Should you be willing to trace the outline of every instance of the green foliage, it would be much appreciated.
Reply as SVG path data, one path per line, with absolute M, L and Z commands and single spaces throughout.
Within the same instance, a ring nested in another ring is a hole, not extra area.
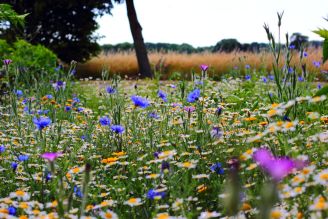
M 41 45 L 38 45 L 34 46 L 23 40 L 19 40 L 13 44 L 12 53 L 11 58 L 15 64 L 21 67 L 33 68 L 34 69 L 51 68 L 55 67 L 57 59 L 56 55 L 51 51 L 45 47 Z
M 325 86 L 319 90 L 318 90 L 314 96 L 317 96 L 328 95 L 328 85 L 326 86 Z
M 10 5 L 6 4 L 0 4 L 0 22 L 6 22 L 6 21 L 14 25 L 15 26 L 24 26 L 24 20 L 25 18 L 28 14 L 19 15 L 14 11 Z
M 0 40 L 0 58 L 3 60 L 8 57 L 6 57 L 9 53 L 10 55 L 11 49 L 11 48 L 9 44 L 4 40 Z
M 29 13 L 29 16 L 26 17 L 24 31 L 18 31 L 14 26 L 4 29 L 0 32 L 0 36 L 10 42 L 15 42 L 19 38 L 25 39 L 33 45 L 42 44 L 56 53 L 61 60 L 68 63 L 73 60 L 80 61 L 85 61 L 99 52 L 100 48 L 96 41 L 99 37 L 93 34 L 98 29 L 97 17 L 110 12 L 113 6 L 113 2 L 121 2 L 121 0 L 107 1 L 108 0 L 85 1 L 77 1 L 73 0 L 65 1 L 57 0 L 59 1 L 48 0 L 22 1 L 6 0 L 1 2 L 10 4 L 17 13 Z
M 214 46 L 213 51 L 214 52 L 222 51 L 223 52 L 231 52 L 240 48 L 241 46 L 241 44 L 235 39 L 223 39 Z
M 328 61 L 328 39 L 327 37 L 324 41 L 323 46 L 323 61 L 324 63 L 327 59 Z
M 324 38 L 323 49 L 323 64 L 327 59 L 328 61 L 328 31 L 327 29 L 317 28 L 319 29 L 312 31 L 317 34 L 321 37 Z M 326 21 L 328 21 L 328 19 L 325 18 Z

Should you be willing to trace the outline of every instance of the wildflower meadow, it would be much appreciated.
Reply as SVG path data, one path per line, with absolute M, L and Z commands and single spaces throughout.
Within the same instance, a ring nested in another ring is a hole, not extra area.
M 212 66 L 205 62 L 180 80 L 140 79 L 128 80 L 118 75 L 112 75 L 107 71 L 102 71 L 102 78 L 97 80 L 76 79 L 77 62 L 73 61 L 67 66 L 34 68 L 25 69 L 9 56 L 2 60 L 0 76 L 0 218 L 50 218 L 109 218 L 154 219 L 193 218 L 201 219 L 212 218 L 278 219 L 287 218 L 328 218 L 328 131 L 327 72 L 321 70 L 323 64 L 321 60 L 310 60 L 306 48 L 298 50 L 287 42 L 284 46 L 275 40 L 269 27 L 265 25 L 272 57 L 272 69 L 260 71 L 247 62 L 237 74 L 235 68 L 216 81 L 209 73 Z M 282 14 L 278 14 L 279 24 Z M 311 63 L 310 69 L 305 63 Z

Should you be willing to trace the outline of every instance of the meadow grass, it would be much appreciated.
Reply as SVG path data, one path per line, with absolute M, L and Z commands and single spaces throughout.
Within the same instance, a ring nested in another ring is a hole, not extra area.
M 165 53 L 157 52 L 150 52 L 149 55 L 150 62 L 155 72 L 160 73 L 161 75 L 161 79 L 167 79 L 174 76 L 176 71 L 181 74 L 180 78 L 187 74 L 189 78 L 192 71 L 197 71 L 199 66 L 205 62 L 209 67 L 208 74 L 213 78 L 220 79 L 222 75 L 236 71 L 243 74 L 245 73 L 245 66 L 248 65 L 253 69 L 257 71 L 263 71 L 270 72 L 272 69 L 273 58 L 271 53 L 265 52 L 254 53 L 248 52 L 240 52 L 236 51 L 231 53 L 210 53 L 208 52 L 192 54 L 184 54 L 172 52 Z M 137 60 L 133 51 L 129 52 L 122 52 L 103 54 L 93 58 L 86 63 L 78 65 L 78 69 L 79 77 L 86 77 L 101 78 L 101 73 L 103 69 L 109 70 L 110 74 L 117 74 L 134 78 L 138 76 Z M 313 65 L 313 61 L 320 61 L 322 58 L 322 53 L 321 49 L 310 48 L 307 49 L 308 57 L 306 63 L 309 72 L 315 73 L 319 73 L 318 69 Z M 293 54 L 291 65 L 297 65 L 299 61 L 299 54 L 295 51 Z M 328 70 L 328 63 L 326 63 L 321 70 Z M 281 63 L 281 67 L 283 67 L 283 60 Z

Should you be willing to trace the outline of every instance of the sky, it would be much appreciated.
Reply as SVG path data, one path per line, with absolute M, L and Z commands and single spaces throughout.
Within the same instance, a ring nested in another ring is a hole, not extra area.
M 217 0 L 134 0 L 135 5 L 138 18 L 143 30 L 143 37 L 146 42 L 158 43 L 158 42 L 179 44 L 184 43 L 188 43 L 195 47 L 216 45 L 221 39 L 234 38 L 242 43 L 261 42 L 268 43 L 267 36 L 262 24 L 267 23 L 276 37 L 277 35 L 277 12 L 284 12 L 281 31 L 284 39 L 286 32 L 290 35 L 295 32 L 308 36 L 310 40 L 320 40 L 322 39 L 311 31 L 320 27 L 328 29 L 328 22 L 323 19 L 323 17 L 328 17 L 328 0 Z M 104 37 L 97 42 L 101 44 L 115 44 L 125 42 L 133 42 L 126 12 L 126 4 L 115 4 L 111 15 L 106 15 L 97 19 L 100 27 L 96 33 Z

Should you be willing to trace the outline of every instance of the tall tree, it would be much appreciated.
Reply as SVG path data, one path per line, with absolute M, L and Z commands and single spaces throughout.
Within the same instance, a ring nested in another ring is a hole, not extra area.
M 133 0 L 126 0 L 127 13 L 130 25 L 130 27 L 134 42 L 134 45 L 136 53 L 139 69 L 140 72 L 142 77 L 148 77 L 152 78 L 153 76 L 150 65 L 148 57 L 146 48 L 142 34 L 142 28 L 137 18 L 137 16 Z
M 23 31 L 11 26 L 2 30 L 0 34 L 0 37 L 12 42 L 18 38 L 24 39 L 33 44 L 42 44 L 54 51 L 62 61 L 69 62 L 72 60 L 81 61 L 85 61 L 100 51 L 100 48 L 96 41 L 99 37 L 94 35 L 94 31 L 99 27 L 95 18 L 110 12 L 113 7 L 113 2 L 122 2 L 122 0 L 49 0 L 0 0 L 0 3 L 6 3 L 12 6 L 15 11 L 20 14 L 30 14 L 26 17 L 25 27 Z

